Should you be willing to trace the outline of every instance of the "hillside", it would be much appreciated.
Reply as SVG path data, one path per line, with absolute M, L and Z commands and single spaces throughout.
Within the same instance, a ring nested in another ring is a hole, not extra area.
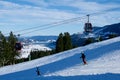
M 28 40 L 31 41 L 29 40 L 40 41 L 45 41 L 52 40 L 56 40 L 58 36 L 32 36 L 30 37 L 26 37 L 24 38 Z M 24 39 L 23 38 L 23 40 L 24 40 Z
M 91 44 L 86 46 L 77 48 L 67 51 L 63 52 L 53 55 L 45 57 L 31 61 L 18 64 L 14 65 L 12 65 L 0 68 L 0 80 L 119 80 L 120 78 L 120 45 L 120 37 L 118 37 L 113 39 Z M 87 58 L 87 65 L 83 65 L 83 64 L 80 58 L 80 52 L 83 51 L 84 51 Z M 41 76 L 37 76 L 36 73 L 36 67 L 38 66 L 41 72 Z
M 41 44 L 42 45 L 38 44 L 30 44 L 28 45 L 24 45 L 22 49 L 21 48 L 20 56 L 17 58 L 27 58 L 30 54 L 31 51 L 48 51 L 52 50 L 52 49 Z
M 106 25 L 102 27 L 93 27 L 93 33 L 98 34 L 113 33 L 115 33 L 119 35 L 120 37 L 120 31 L 119 33 L 120 27 L 120 23 L 115 23 L 117 24 Z
M 115 35 L 120 36 L 120 23 L 116 23 L 116 24 L 107 25 L 102 27 L 93 27 L 93 29 L 92 33 L 87 34 L 87 36 L 84 32 L 82 33 L 78 33 L 74 34 L 71 36 L 73 45 L 79 46 L 83 46 L 85 42 L 86 38 L 93 38 L 93 39 L 95 42 L 97 38 L 98 39 L 100 37 L 104 40 L 109 39 L 109 35 L 113 34 L 117 34 Z

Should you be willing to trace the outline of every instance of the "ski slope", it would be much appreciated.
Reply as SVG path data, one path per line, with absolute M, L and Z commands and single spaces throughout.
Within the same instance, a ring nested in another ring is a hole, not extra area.
M 91 44 L 86 46 L 77 48 L 63 52 L 53 55 L 45 57 L 31 61 L 27 62 L 19 63 L 21 64 L 12 65 L 0 68 L 0 80 L 120 80 L 120 37 L 118 37 L 113 39 Z M 86 56 L 87 63 L 88 63 L 87 65 L 83 65 L 83 64 L 80 58 L 81 54 L 80 55 L 81 51 L 84 51 Z M 41 71 L 41 76 L 37 76 L 36 71 L 36 67 L 39 67 L 40 73 Z
M 22 49 L 21 50 L 20 56 L 17 58 L 27 58 L 29 55 L 31 51 L 48 51 L 52 50 L 52 49 L 43 45 L 37 44 L 32 44 L 28 45 L 24 45 Z

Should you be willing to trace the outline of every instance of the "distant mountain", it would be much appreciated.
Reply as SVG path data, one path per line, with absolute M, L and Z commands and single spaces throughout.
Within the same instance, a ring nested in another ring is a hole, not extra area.
M 118 24 L 107 25 L 102 27 L 96 27 L 98 26 L 94 27 L 93 28 L 93 32 L 89 34 L 86 35 L 83 31 L 83 33 L 78 33 L 71 35 L 72 42 L 74 46 L 80 46 L 84 45 L 86 38 L 90 38 L 90 37 L 94 38 L 94 41 L 98 36 L 102 36 L 105 40 L 106 36 L 107 38 L 109 34 L 113 33 L 118 35 L 119 37 L 120 35 L 120 23 L 116 23 Z M 31 37 L 22 38 L 24 39 L 21 41 L 28 43 L 38 43 L 43 44 L 48 47 L 53 48 L 55 48 L 55 44 L 56 46 L 55 41 L 57 40 L 58 36 L 33 36 Z M 44 43 L 41 43 L 42 42 Z
M 114 33 L 118 35 L 119 37 L 120 35 L 120 23 L 115 23 L 117 24 L 107 25 L 103 27 L 94 27 L 93 29 L 93 33 L 98 34 L 113 33 Z
M 38 41 L 43 41 L 52 40 L 56 40 L 58 36 L 31 36 L 33 37 L 28 37 L 28 39 L 32 39 Z
M 52 49 L 54 49 L 56 44 L 56 41 L 58 36 L 32 36 L 30 37 L 24 37 L 20 38 L 20 42 L 21 41 L 23 45 L 29 45 L 33 44 L 34 45 L 38 44 L 39 45 L 43 45 Z
M 77 33 L 79 34 L 75 34 L 71 35 L 71 38 L 73 46 L 82 46 L 85 40 L 84 38 L 81 38 L 83 34 Z
M 102 38 L 103 39 L 108 39 L 108 36 L 111 34 L 117 34 L 115 35 L 120 36 L 120 23 L 115 23 L 117 24 L 108 25 L 101 27 L 93 27 L 93 32 L 88 34 L 87 34 L 83 32 L 84 33 L 79 33 L 71 35 L 73 45 L 77 46 L 81 46 L 84 45 L 86 38 L 91 38 L 95 41 L 100 35 Z

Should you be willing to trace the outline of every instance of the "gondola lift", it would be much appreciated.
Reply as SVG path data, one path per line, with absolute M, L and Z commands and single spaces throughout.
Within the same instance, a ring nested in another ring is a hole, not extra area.
M 20 41 L 19 41 L 15 43 L 15 49 L 16 51 L 20 51 L 22 48 L 23 47 Z M 18 36 L 18 40 L 20 36 L 20 35 L 19 33 Z
M 85 23 L 84 27 L 84 31 L 87 33 L 91 33 L 92 31 L 92 25 L 89 21 L 89 17 L 90 15 L 89 14 L 87 15 L 88 19 L 87 23 Z

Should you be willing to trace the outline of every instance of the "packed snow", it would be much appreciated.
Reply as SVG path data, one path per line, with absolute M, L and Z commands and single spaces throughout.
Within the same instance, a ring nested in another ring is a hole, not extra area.
M 0 80 L 120 80 L 120 37 L 118 37 L 116 38 L 104 41 L 91 44 L 87 45 L 88 46 L 81 47 L 66 51 L 56 54 L 38 59 L 32 61 L 20 63 L 21 64 L 12 65 L 0 68 Z M 83 65 L 81 58 L 80 60 L 81 52 L 84 51 L 86 56 L 87 64 L 88 65 Z M 37 76 L 36 69 L 38 66 L 41 74 L 40 76 Z

